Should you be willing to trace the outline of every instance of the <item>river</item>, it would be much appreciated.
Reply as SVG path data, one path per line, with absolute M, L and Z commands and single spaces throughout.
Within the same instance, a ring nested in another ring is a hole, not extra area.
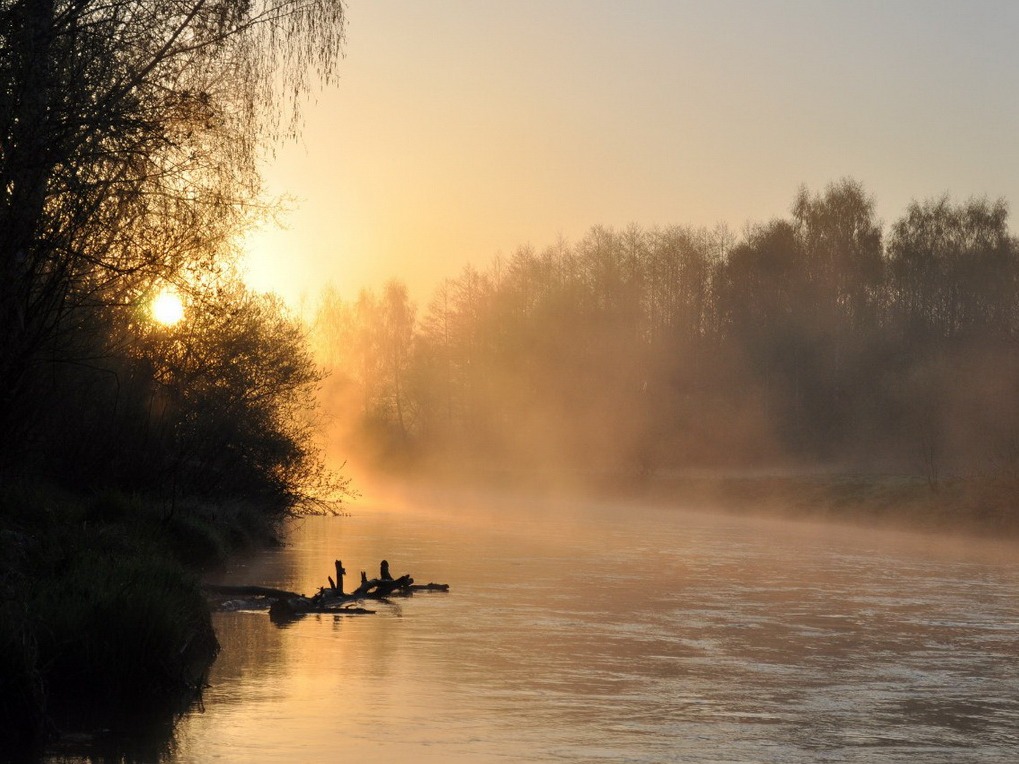
M 616 762 L 1013 762 L 1019 755 L 1019 563 L 1006 546 L 972 542 L 958 546 L 933 537 L 630 505 L 503 496 L 497 499 L 420 492 L 413 500 L 354 505 L 350 516 L 296 521 L 286 548 L 239 561 L 221 580 L 314 592 L 342 558 L 352 587 L 363 568 L 373 577 L 384 557 L 395 573 L 452 585 L 450 593 L 421 593 L 364 616 L 308 616 L 282 627 L 272 624 L 265 613 L 225 612 L 214 615 L 222 647 L 201 709 L 178 725 L 172 762 Z

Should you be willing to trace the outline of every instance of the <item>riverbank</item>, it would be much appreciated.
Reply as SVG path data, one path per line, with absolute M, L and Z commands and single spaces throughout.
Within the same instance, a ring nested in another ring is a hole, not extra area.
M 916 531 L 961 533 L 972 536 L 1019 537 L 1019 479 L 1003 475 L 984 475 L 957 477 L 932 482 L 915 475 L 809 470 L 780 470 L 738 474 L 682 473 L 658 475 L 632 490 L 654 501 L 679 502 L 732 512 L 774 515 L 796 519 L 810 519 L 908 529 Z
M 171 733 L 174 720 L 198 699 L 218 646 L 197 573 L 226 559 L 230 552 L 276 539 L 279 519 L 243 506 L 211 506 L 180 500 L 174 503 L 109 492 L 83 498 L 45 485 L 6 487 L 0 494 L 0 631 L 0 759 L 29 760 L 47 745 L 70 736 L 96 744 L 96 729 L 115 736 L 119 727 L 158 726 Z

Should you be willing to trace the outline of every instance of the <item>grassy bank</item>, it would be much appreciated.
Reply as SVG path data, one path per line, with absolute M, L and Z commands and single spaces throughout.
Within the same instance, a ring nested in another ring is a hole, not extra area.
M 5 488 L 0 495 L 0 701 L 0 758 L 27 759 L 60 734 L 156 724 L 172 730 L 172 720 L 197 699 L 218 646 L 198 577 L 200 568 L 221 562 L 232 550 L 271 539 L 276 529 L 264 514 L 237 507 L 211 507 L 189 502 L 166 503 L 112 493 L 80 498 L 46 486 Z

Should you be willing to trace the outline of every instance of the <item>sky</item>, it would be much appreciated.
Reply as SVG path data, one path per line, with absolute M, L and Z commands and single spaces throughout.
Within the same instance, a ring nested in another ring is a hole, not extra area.
M 468 263 L 482 268 L 528 244 L 539 251 L 562 237 L 576 242 L 593 226 L 742 226 L 786 216 L 801 185 L 815 192 L 843 177 L 854 177 L 874 197 L 878 215 L 889 227 L 912 201 L 948 194 L 959 201 L 975 196 L 1019 202 L 1019 2 L 921 0 L 613 0 L 430 0 L 426 2 L 347 0 L 347 40 L 337 82 L 312 94 L 300 140 L 281 145 L 262 165 L 268 195 L 288 199 L 282 227 L 268 222 L 244 240 L 249 285 L 278 293 L 296 307 L 330 283 L 345 298 L 396 277 L 422 305 L 444 278 L 457 276 Z

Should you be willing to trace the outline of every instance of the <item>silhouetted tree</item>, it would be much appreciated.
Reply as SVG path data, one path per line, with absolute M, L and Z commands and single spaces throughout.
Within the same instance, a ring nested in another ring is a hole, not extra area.
M 946 197 L 921 203 L 912 203 L 903 218 L 894 224 L 889 245 L 890 290 L 895 322 L 909 343 L 942 343 L 946 340 L 982 332 L 1000 338 L 1010 337 L 1015 328 L 1019 271 L 1016 246 L 1007 228 L 1007 207 L 1004 201 L 973 200 L 963 205 L 953 205 Z
M 813 382 L 813 363 L 821 340 L 817 338 L 811 277 L 802 244 L 793 225 L 785 221 L 776 221 L 769 225 L 753 229 L 745 242 L 735 247 L 718 269 L 715 284 L 719 323 L 738 355 L 746 358 L 752 371 L 743 377 L 740 387 L 745 395 L 761 396 L 761 405 L 769 412 L 776 406 L 788 425 L 801 423 L 804 415 L 803 400 L 807 387 Z
M 47 370 L 53 363 L 82 362 L 102 350 L 94 340 L 80 341 L 80 327 L 97 323 L 87 315 L 94 310 L 130 309 L 151 296 L 156 283 L 167 279 L 188 288 L 200 274 L 214 271 L 231 238 L 257 208 L 256 152 L 267 138 L 296 128 L 297 108 L 312 70 L 328 78 L 339 55 L 344 13 L 339 0 L 280 0 L 237 3 L 230 0 L 2 0 L 0 4 L 0 384 L 0 428 L 5 434 L 0 464 L 19 459 L 33 420 L 46 405 Z
M 401 438 L 406 439 L 408 434 L 410 413 L 407 386 L 408 369 L 412 360 L 414 335 L 416 322 L 415 314 L 416 310 L 409 300 L 407 288 L 403 283 L 392 280 L 386 284 L 382 300 L 382 338 L 386 372 L 390 388 L 390 399 Z
M 884 373 L 895 396 L 892 408 L 904 435 L 921 454 L 921 460 L 927 473 L 948 464 L 972 466 L 993 461 L 1007 450 L 1019 426 L 1019 412 L 1013 402 L 1019 378 L 1019 359 L 1014 341 L 1019 290 L 1019 249 L 1008 231 L 1006 203 L 974 200 L 956 206 L 945 197 L 910 205 L 904 217 L 894 224 L 888 248 L 888 324 L 891 340 L 900 351 L 887 362 Z

